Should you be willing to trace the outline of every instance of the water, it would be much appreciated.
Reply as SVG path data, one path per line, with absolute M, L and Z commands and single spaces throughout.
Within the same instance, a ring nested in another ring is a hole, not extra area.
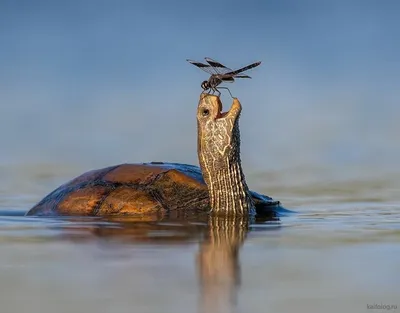
M 368 312 L 368 305 L 395 305 L 399 306 L 400 222 L 399 175 L 395 174 L 367 179 L 345 179 L 326 181 L 321 178 L 334 177 L 335 173 L 313 169 L 298 169 L 291 174 L 298 179 L 287 180 L 287 173 L 267 172 L 248 175 L 248 184 L 281 200 L 287 207 L 296 209 L 297 213 L 282 218 L 280 222 L 263 221 L 227 220 L 200 216 L 182 220 L 149 221 L 145 219 L 57 218 L 47 219 L 21 216 L 29 207 L 61 182 L 73 176 L 77 170 L 73 167 L 60 169 L 49 166 L 21 166 L 20 170 L 3 167 L 1 173 L 4 178 L 0 186 L 0 239 L 2 252 L 0 256 L 0 279 L 2 312 L 190 312 Z

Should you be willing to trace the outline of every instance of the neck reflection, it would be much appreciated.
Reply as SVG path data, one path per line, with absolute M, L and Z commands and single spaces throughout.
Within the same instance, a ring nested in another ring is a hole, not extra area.
M 240 284 L 240 274 L 239 251 L 246 237 L 249 226 L 248 217 L 230 218 L 218 216 L 209 216 L 207 234 L 205 240 L 200 244 L 200 248 L 197 260 L 200 287 L 199 312 L 232 312 L 236 304 L 237 295 Z

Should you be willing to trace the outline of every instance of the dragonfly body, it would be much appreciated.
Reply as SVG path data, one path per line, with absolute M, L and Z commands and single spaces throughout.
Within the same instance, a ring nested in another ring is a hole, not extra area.
M 203 92 L 209 91 L 220 93 L 217 87 L 223 82 L 234 82 L 235 78 L 251 78 L 250 76 L 240 74 L 261 64 L 261 62 L 257 62 L 241 68 L 237 70 L 233 70 L 214 60 L 210 58 L 206 57 L 205 59 L 208 64 L 203 63 L 191 60 L 186 60 L 211 75 L 207 81 L 203 81 L 201 85 Z M 219 87 L 229 90 L 229 89 L 224 87 Z
M 209 79 L 207 81 L 203 81 L 201 85 L 202 89 L 205 91 L 211 89 L 211 90 L 215 90 L 217 86 L 218 86 L 222 83 L 223 79 L 223 77 L 220 77 L 220 75 L 213 74 L 215 75 L 211 75 Z

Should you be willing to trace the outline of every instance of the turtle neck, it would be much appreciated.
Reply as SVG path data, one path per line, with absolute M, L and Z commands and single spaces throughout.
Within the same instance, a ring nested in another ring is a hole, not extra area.
M 204 179 L 208 187 L 211 208 L 213 213 L 220 214 L 235 215 L 254 214 L 254 204 L 249 191 L 242 168 L 240 156 L 240 147 L 239 112 L 235 120 L 229 119 L 218 119 L 216 124 L 208 129 L 208 135 L 203 134 L 199 128 L 199 137 L 198 149 L 199 161 L 202 171 Z M 221 137 L 221 129 L 224 136 L 229 136 L 229 143 L 226 145 L 219 145 L 218 141 Z M 202 135 L 206 136 L 205 140 L 200 139 Z M 223 148 L 222 151 L 218 147 Z

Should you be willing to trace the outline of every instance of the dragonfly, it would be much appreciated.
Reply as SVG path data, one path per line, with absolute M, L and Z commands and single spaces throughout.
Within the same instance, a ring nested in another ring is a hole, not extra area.
M 220 96 L 221 92 L 217 89 L 227 89 L 232 98 L 233 97 L 230 91 L 227 87 L 217 87 L 223 82 L 234 82 L 235 78 L 251 78 L 250 76 L 242 74 L 244 72 L 248 70 L 256 67 L 260 65 L 262 61 L 256 62 L 236 70 L 229 68 L 219 62 L 212 59 L 208 57 L 205 57 L 206 64 L 193 60 L 187 59 L 188 62 L 198 67 L 204 71 L 211 75 L 208 80 L 202 82 L 201 86 L 203 90 L 203 92 L 212 91 L 213 95 L 216 91 Z

